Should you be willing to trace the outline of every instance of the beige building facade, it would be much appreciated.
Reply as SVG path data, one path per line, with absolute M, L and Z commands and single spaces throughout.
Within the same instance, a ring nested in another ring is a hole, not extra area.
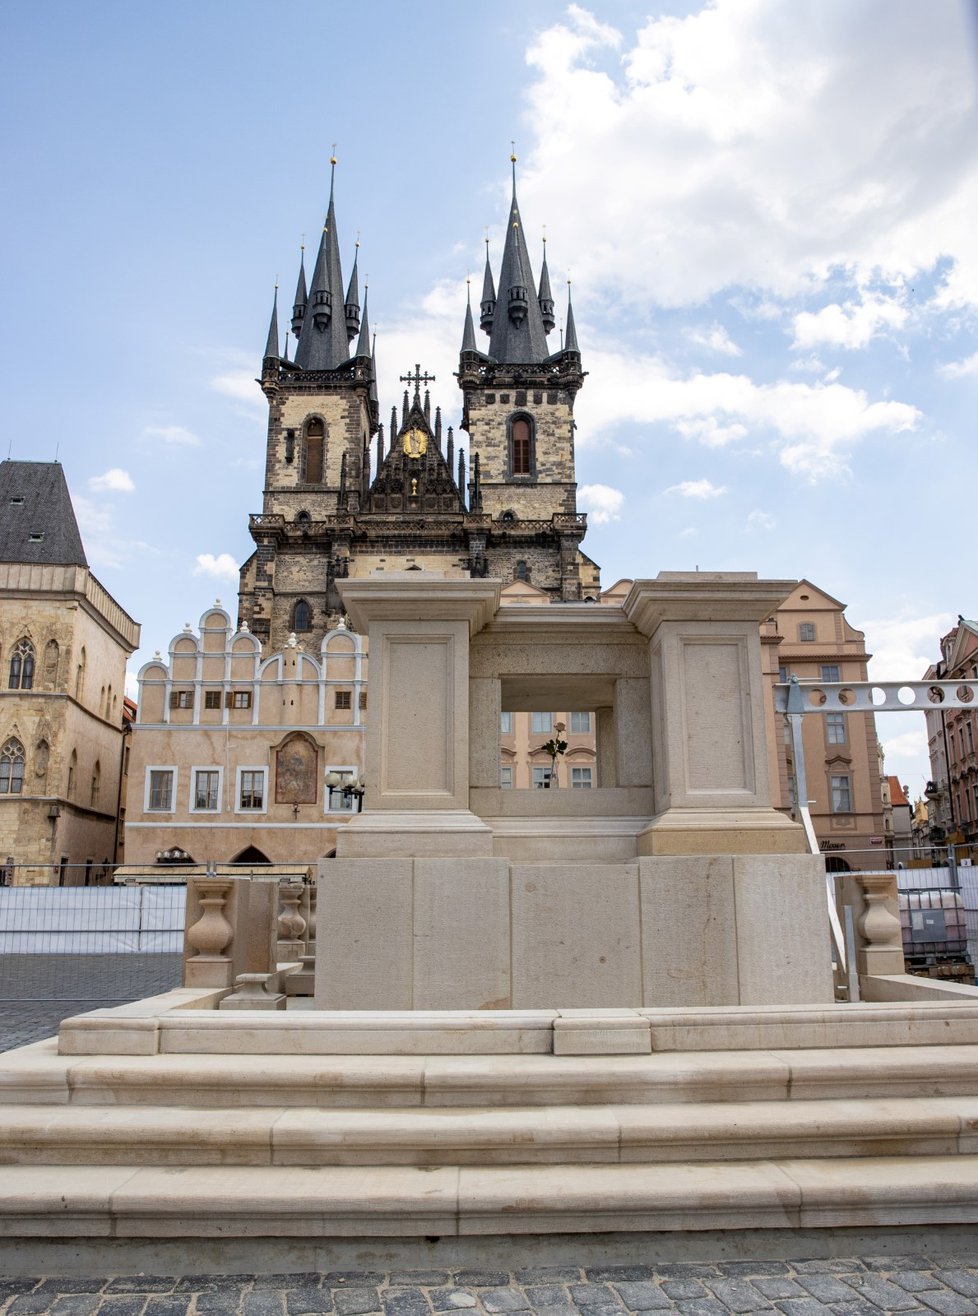
M 264 655 L 260 642 L 245 626 L 237 630 L 219 602 L 201 616 L 197 632 L 187 628 L 172 639 L 165 661 L 159 654 L 139 670 L 138 716 L 133 742 L 126 816 L 127 865 L 261 863 L 309 864 L 333 852 L 337 831 L 358 808 L 367 710 L 365 645 L 362 638 L 339 624 L 325 634 L 315 655 L 301 648 L 294 634 L 281 651 Z
M 117 858 L 118 822 L 128 743 L 124 698 L 126 660 L 139 644 L 139 627 L 89 572 L 61 467 L 59 463 L 0 462 L 0 852 L 6 880 L 16 884 L 80 885 L 102 880 Z
M 887 865 L 887 854 L 878 740 L 873 714 L 853 711 L 803 718 L 804 750 L 810 809 L 815 833 L 830 868 L 841 870 Z M 870 656 L 866 651 L 864 634 L 850 625 L 845 616 L 845 605 L 807 580 L 802 580 L 761 628 L 765 678 L 769 688 L 767 736 L 774 804 L 788 812 L 795 810 L 797 776 L 786 720 L 773 712 L 773 686 L 794 676 L 803 682 L 867 681 Z

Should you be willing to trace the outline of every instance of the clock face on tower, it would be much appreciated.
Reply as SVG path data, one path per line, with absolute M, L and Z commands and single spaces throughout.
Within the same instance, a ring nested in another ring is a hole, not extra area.
M 403 435 L 403 453 L 411 458 L 418 458 L 424 455 L 427 448 L 428 436 L 424 431 L 417 428 L 412 428 Z

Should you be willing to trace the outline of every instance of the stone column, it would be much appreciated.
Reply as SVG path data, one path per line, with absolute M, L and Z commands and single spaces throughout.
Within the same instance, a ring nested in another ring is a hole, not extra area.
M 772 614 L 794 586 L 795 581 L 760 581 L 754 573 L 660 573 L 656 580 L 634 582 L 623 608 L 635 627 L 649 638 L 655 814 L 638 838 L 639 855 L 800 853 L 806 849 L 803 829 L 772 808 L 765 745 L 765 690 L 761 664 L 759 623 Z
M 491 829 L 469 809 L 469 640 L 490 621 L 498 608 L 500 581 L 448 579 L 436 572 L 403 572 L 346 580 L 338 584 L 345 607 L 357 631 L 368 633 L 371 677 L 371 707 L 367 730 L 364 810 L 339 831 L 336 858 L 399 856 L 442 856 L 491 855 Z

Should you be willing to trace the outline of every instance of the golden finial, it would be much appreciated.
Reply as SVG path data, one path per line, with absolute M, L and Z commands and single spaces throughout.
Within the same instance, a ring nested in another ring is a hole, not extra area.
M 517 161 L 517 156 L 515 152 L 515 140 L 511 140 L 511 145 L 512 151 L 510 159 L 511 159 L 511 163 L 515 164 Z
M 358 250 L 360 243 L 360 230 L 357 230 L 356 240 L 355 242 L 355 246 Z
M 331 166 L 335 166 L 337 163 L 336 155 L 335 155 L 337 143 L 333 142 L 332 147 L 330 161 Z
M 277 291 L 279 287 L 279 274 L 277 273 L 275 277 L 275 281 L 274 286 L 275 290 Z

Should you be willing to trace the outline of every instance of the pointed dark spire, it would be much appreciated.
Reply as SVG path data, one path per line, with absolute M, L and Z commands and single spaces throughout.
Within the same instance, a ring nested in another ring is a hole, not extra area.
M 441 450 L 442 426 L 442 419 L 440 405 L 435 410 L 434 437 L 437 447 Z
M 286 327 L 284 338 L 284 343 L 282 359 L 287 362 L 289 359 L 289 329 Z
M 352 341 L 360 329 L 360 312 L 358 286 L 358 261 L 359 239 L 356 244 L 356 252 L 345 301 L 345 310 L 348 338 Z
M 291 326 L 294 337 L 298 341 L 305 312 L 308 298 L 304 265 L 304 253 L 305 247 L 303 242 L 300 248 L 300 266 L 294 302 Z
M 484 332 L 491 333 L 496 303 L 496 293 L 489 258 L 489 240 L 487 236 L 486 240 L 486 258 L 481 306 L 480 326 Z
M 345 312 L 340 310 L 339 299 L 344 295 L 334 202 L 335 157 L 331 157 L 331 182 L 329 203 L 303 322 L 305 330 L 300 339 L 295 362 L 301 369 L 333 370 L 349 358 L 349 342 Z
M 454 440 L 453 427 L 449 426 L 447 432 L 446 461 L 450 474 L 454 464 Z
M 402 416 L 402 424 L 406 425 L 408 418 L 410 408 L 408 391 L 406 388 L 403 395 Z
M 493 315 L 489 349 L 489 355 L 498 362 L 531 364 L 543 361 L 548 354 L 544 324 L 535 288 L 516 194 L 515 154 L 511 157 L 514 172 L 513 190 L 499 280 L 499 297 L 504 305 Z
M 580 354 L 577 338 L 571 298 L 571 287 L 570 280 L 568 280 L 568 304 L 563 351 Z
M 273 304 L 264 355 L 264 359 L 279 359 L 280 351 L 278 335 L 278 323 L 277 300 L 278 285 L 276 281 L 273 299 Z
M 368 291 L 365 287 L 362 319 L 359 326 L 359 335 L 356 350 L 354 354 L 356 358 L 372 357 L 368 316 Z
M 464 497 L 465 485 L 465 469 L 464 450 L 460 447 L 458 455 L 458 471 L 457 486 L 460 494 Z
M 555 326 L 554 307 L 554 301 L 551 290 L 546 252 L 546 236 L 543 240 L 543 260 L 541 271 L 538 300 L 545 332 L 549 334 Z
M 462 353 L 477 351 L 471 304 L 471 285 L 467 280 L 467 303 L 465 315 L 462 344 L 461 349 Z
M 390 448 L 393 449 L 398 430 L 398 420 L 396 407 L 392 405 L 390 427 Z
M 430 426 L 431 414 L 430 391 L 427 387 L 424 394 L 423 412 L 426 423 L 427 422 Z

